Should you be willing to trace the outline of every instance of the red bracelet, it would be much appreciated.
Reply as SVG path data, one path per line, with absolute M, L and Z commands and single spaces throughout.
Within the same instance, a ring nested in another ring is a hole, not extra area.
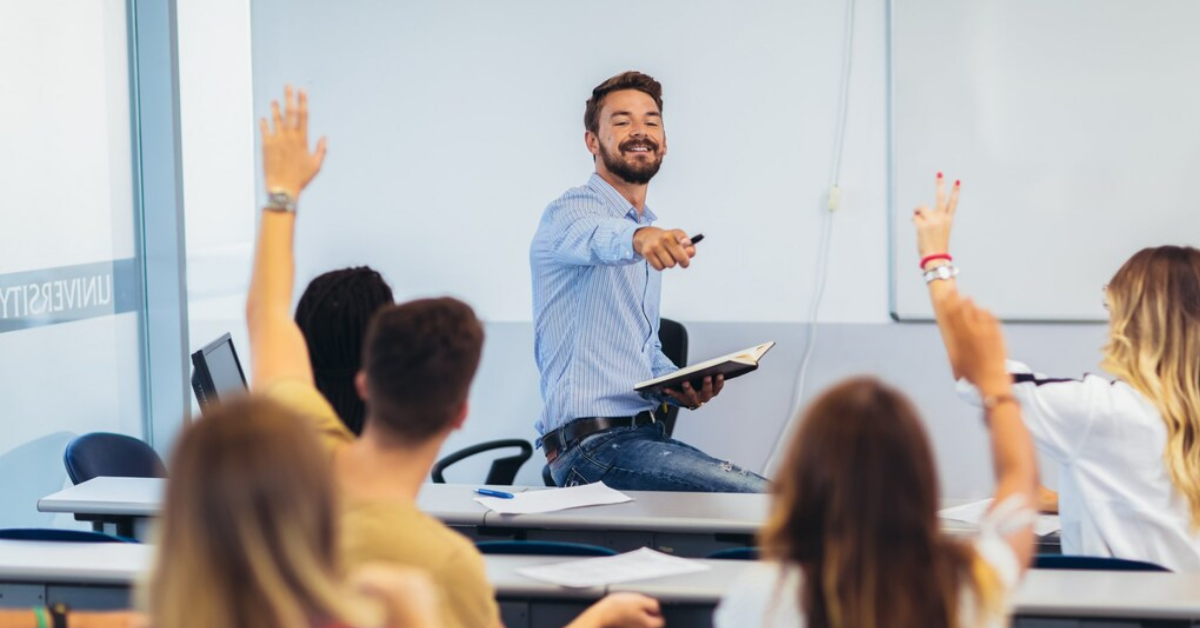
M 949 262 L 953 261 L 952 256 L 944 252 L 939 254 L 934 254 L 926 256 L 922 258 L 919 265 L 921 270 L 925 270 L 925 267 L 929 262 L 939 260 L 945 260 Z

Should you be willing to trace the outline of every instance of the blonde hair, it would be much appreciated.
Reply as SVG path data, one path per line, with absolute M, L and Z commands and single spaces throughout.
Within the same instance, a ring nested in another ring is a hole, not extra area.
M 361 625 L 381 620 L 380 608 L 349 608 L 338 570 L 334 498 L 327 455 L 303 419 L 274 402 L 249 398 L 223 404 L 186 429 L 173 452 L 155 562 L 142 595 L 155 628 L 298 628 L 330 622 Z
M 1103 368 L 1129 384 L 1153 402 L 1166 425 L 1168 437 L 1164 457 L 1174 484 L 1189 502 L 1193 529 L 1200 526 L 1200 251 L 1190 247 L 1164 246 L 1140 250 L 1119 269 L 1106 289 L 1111 310 L 1111 335 L 1104 351 Z
M 902 394 L 870 377 L 848 380 L 824 393 L 809 407 L 790 445 L 789 454 L 773 485 L 773 511 L 759 539 L 768 558 L 800 567 L 804 575 L 799 598 L 809 628 L 883 628 L 889 626 L 920 626 L 924 628 L 952 628 L 962 616 L 995 617 L 1003 612 L 1000 581 L 969 544 L 944 537 L 937 519 L 938 483 L 931 449 L 916 410 Z

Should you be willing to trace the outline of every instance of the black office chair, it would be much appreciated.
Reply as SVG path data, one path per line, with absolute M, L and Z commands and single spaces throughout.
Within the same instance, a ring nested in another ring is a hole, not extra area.
M 500 540 L 496 541 L 477 541 L 476 546 L 483 555 L 529 555 L 594 557 L 605 556 L 615 556 L 617 552 L 609 548 L 582 543 L 528 540 Z
M 735 547 L 716 551 L 708 555 L 706 558 L 711 559 L 740 560 L 758 560 L 760 556 L 760 549 L 756 547 Z
M 664 355 L 676 365 L 681 368 L 687 365 L 688 353 L 688 333 L 686 328 L 682 323 L 666 318 L 660 318 L 660 324 L 659 337 Z M 666 436 L 671 438 L 680 407 L 673 405 L 667 405 L 665 411 L 661 408 L 656 409 L 657 419 L 664 424 Z M 548 464 L 543 467 L 542 475 L 544 484 L 549 487 L 555 486 Z
M 664 355 L 680 368 L 687 366 L 688 352 L 688 333 L 685 326 L 671 319 L 661 318 L 660 323 L 659 337 Z M 668 437 L 672 436 L 677 416 L 680 410 L 678 406 L 668 405 L 665 412 L 659 411 L 658 418 L 665 425 L 665 432 Z
M 10 528 L 8 529 L 0 529 L 0 540 L 17 540 L 86 543 L 138 543 L 140 542 L 131 538 L 90 531 L 67 529 L 45 528 Z
M 1083 556 L 1051 554 L 1038 554 L 1035 558 L 1033 569 L 1062 570 L 1117 571 L 1169 572 L 1170 570 L 1159 565 L 1147 562 L 1106 557 Z
M 490 485 L 512 485 L 518 472 L 523 464 L 532 457 L 533 447 L 528 441 L 521 439 L 505 439 L 485 442 L 459 450 L 437 461 L 432 468 L 431 475 L 433 483 L 446 483 L 443 472 L 448 467 L 469 457 L 482 453 L 498 449 L 515 447 L 521 450 L 515 455 L 496 459 L 492 463 L 484 483 Z
M 68 475 L 75 485 L 100 476 L 115 477 L 166 478 L 166 470 L 161 458 L 149 445 L 138 439 L 120 434 L 98 432 L 78 436 L 68 444 L 64 453 L 64 462 Z

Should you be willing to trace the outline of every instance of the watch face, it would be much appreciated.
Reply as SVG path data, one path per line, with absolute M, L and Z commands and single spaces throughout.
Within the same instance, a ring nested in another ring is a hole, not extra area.
M 290 211 L 295 211 L 295 203 L 289 194 L 285 192 L 268 193 L 268 201 L 267 206 L 269 209 Z

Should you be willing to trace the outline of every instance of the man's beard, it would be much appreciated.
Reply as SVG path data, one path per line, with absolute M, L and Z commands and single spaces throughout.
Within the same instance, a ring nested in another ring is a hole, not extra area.
M 652 140 L 643 139 L 639 140 L 628 140 L 619 146 L 617 151 L 611 151 L 601 142 L 601 156 L 607 170 L 628 183 L 636 185 L 645 185 L 657 174 L 663 160 L 658 154 L 658 144 Z M 621 151 L 626 151 L 638 146 L 644 146 L 650 149 L 648 155 L 654 158 L 645 162 L 637 161 L 630 163 L 623 158 Z

